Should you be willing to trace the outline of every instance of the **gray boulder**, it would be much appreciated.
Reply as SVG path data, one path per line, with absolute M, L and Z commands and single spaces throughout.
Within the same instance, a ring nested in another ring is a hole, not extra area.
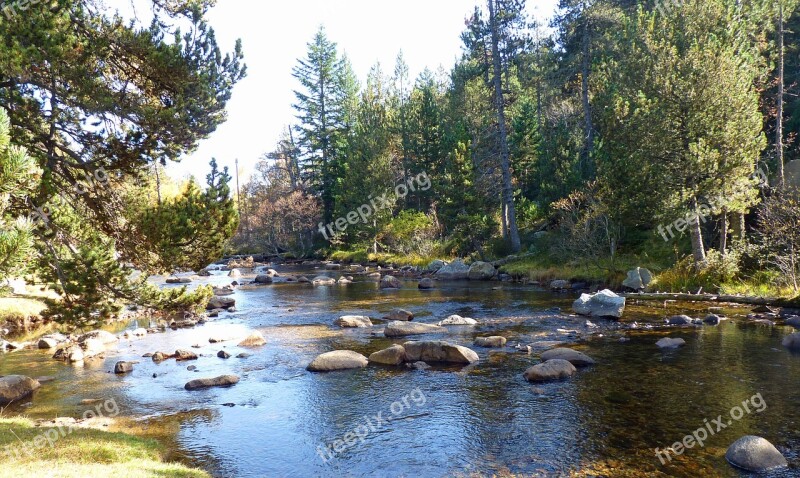
M 120 361 L 115 364 L 114 373 L 117 374 L 123 374 L 132 372 L 134 363 L 125 361 Z
M 80 342 L 80 347 L 83 353 L 83 359 L 87 359 L 96 357 L 101 355 L 105 353 L 106 349 L 106 345 L 102 340 L 90 338 L 85 340 L 81 344 Z
M 369 361 L 366 357 L 354 351 L 346 350 L 339 350 L 321 354 L 317 357 L 308 365 L 307 370 L 314 372 L 323 372 L 362 368 L 367 366 Z
M 741 438 L 732 444 L 728 449 L 725 456 L 726 460 L 731 464 L 737 467 L 750 472 L 763 472 L 788 466 L 786 458 L 768 441 L 762 437 L 748 435 Z
M 471 264 L 468 273 L 468 279 L 473 280 L 490 280 L 495 276 L 497 272 L 495 268 L 491 263 L 478 261 Z
M 438 323 L 439 326 L 456 325 L 477 325 L 478 323 L 475 319 L 462 317 L 454 314 L 449 316 L 443 320 Z
M 677 348 L 682 346 L 686 343 L 684 339 L 680 338 L 673 338 L 665 337 L 656 342 L 656 345 L 660 348 L 664 349 L 668 349 Z
M 406 354 L 405 349 L 402 345 L 395 344 L 388 348 L 371 354 L 369 357 L 369 362 L 372 363 L 384 365 L 399 365 L 406 361 Z
M 11 375 L 9 376 L 0 377 L 0 405 L 4 406 L 29 396 L 41 386 L 38 381 L 26 376 L 18 375 Z
M 623 281 L 622 285 L 630 289 L 638 291 L 646 288 L 652 281 L 652 273 L 646 268 L 637 267 L 627 273 L 627 278 Z
M 608 317 L 621 318 L 623 314 L 625 306 L 625 298 L 619 296 L 610 290 L 606 289 L 595 294 L 582 294 L 580 298 L 573 303 L 573 310 L 580 315 L 600 317 Z
M 370 327 L 373 325 L 369 317 L 365 316 L 347 315 L 338 318 L 334 323 L 336 325 L 343 328 L 365 328 Z
M 419 362 L 417 361 L 463 364 L 468 364 L 476 362 L 479 360 L 477 353 L 466 347 L 455 345 L 445 341 L 413 341 L 402 344 L 405 350 L 406 362 Z
M 382 276 L 379 287 L 381 289 L 401 289 L 401 284 L 400 280 L 395 277 L 390 275 Z
M 464 263 L 462 259 L 457 259 L 452 262 L 443 266 L 435 273 L 435 277 L 442 280 L 461 280 L 468 279 L 469 275 L 470 267 Z
M 550 284 L 550 289 L 553 290 L 566 290 L 571 288 L 571 284 L 569 281 L 565 280 L 553 280 Z
M 565 379 L 572 376 L 577 371 L 574 365 L 567 360 L 559 359 L 553 359 L 533 366 L 527 369 L 523 375 L 526 380 L 530 382 L 542 382 Z
M 497 348 L 504 347 L 507 342 L 507 338 L 500 336 L 491 336 L 489 337 L 479 337 L 475 338 L 474 344 L 479 347 L 492 348 Z
M 583 367 L 593 365 L 597 362 L 596 361 L 583 353 L 569 348 L 553 348 L 541 354 L 541 359 L 546 362 L 550 360 L 557 359 L 566 360 L 576 367 Z
M 785 337 L 782 342 L 782 345 L 787 348 L 794 351 L 800 351 L 800 333 L 795 333 Z
M 318 286 L 327 286 L 334 285 L 336 284 L 336 280 L 330 277 L 322 275 L 316 277 L 311 281 L 313 285 Z
M 242 275 L 241 271 L 237 268 L 236 268 L 229 270 L 228 276 L 233 278 L 237 278 L 242 276 Z
M 414 319 L 414 314 L 407 310 L 397 308 L 399 309 L 394 309 L 387 313 L 383 318 L 384 320 L 397 321 L 410 321 Z
M 192 380 L 185 384 L 185 389 L 189 391 L 213 387 L 222 387 L 234 385 L 239 382 L 239 377 L 234 375 L 224 375 L 212 378 L 204 378 Z
M 206 308 L 207 310 L 222 309 L 227 309 L 228 307 L 235 306 L 236 300 L 230 297 L 226 297 L 214 296 L 210 300 Z
M 443 267 L 447 265 L 448 264 L 444 261 L 440 260 L 436 259 L 438 260 L 434 260 L 426 267 L 427 271 L 433 272 L 437 272 L 438 271 Z
M 98 340 L 103 344 L 112 344 L 117 342 L 118 338 L 113 334 L 109 332 L 101 330 L 95 330 L 82 335 L 77 339 L 78 343 L 83 343 L 90 339 Z
M 430 278 L 424 278 L 420 280 L 418 284 L 418 288 L 422 290 L 427 290 L 434 289 L 435 287 L 435 281 Z
M 258 284 L 270 284 L 274 281 L 273 280 L 271 275 L 262 274 L 264 275 L 259 275 L 255 277 L 254 282 Z
M 666 325 L 689 325 L 693 323 L 693 319 L 686 315 L 678 315 L 670 317 L 666 320 Z
M 414 322 L 391 321 L 384 329 L 384 335 L 387 337 L 398 337 L 434 333 L 439 333 L 446 332 L 445 328 L 436 325 Z
M 703 321 L 705 324 L 712 325 L 717 325 L 722 321 L 721 317 L 715 314 L 709 314 L 709 315 L 705 317 Z

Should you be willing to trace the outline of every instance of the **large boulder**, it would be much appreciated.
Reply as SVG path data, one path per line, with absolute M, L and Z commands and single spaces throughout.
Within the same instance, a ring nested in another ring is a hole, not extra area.
M 235 305 L 236 302 L 234 298 L 228 297 L 213 296 L 210 300 L 206 308 L 207 310 L 222 309 L 226 309 Z
M 619 296 L 610 290 L 606 289 L 594 294 L 582 294 L 580 298 L 573 303 L 573 309 L 577 314 L 581 315 L 599 317 L 608 317 L 621 318 L 625 307 L 625 298 Z
M 470 267 L 464 263 L 462 259 L 457 259 L 452 262 L 441 267 L 435 274 L 436 278 L 443 280 L 461 280 L 468 279 L 469 275 Z
M 328 286 L 336 284 L 336 280 L 327 276 L 321 275 L 316 277 L 311 281 L 313 285 L 318 286 Z
M 395 344 L 388 348 L 372 353 L 369 357 L 369 362 L 372 363 L 384 365 L 399 365 L 406 361 L 406 354 L 405 349 L 402 345 Z
M 53 349 L 63 342 L 56 337 L 52 336 L 45 336 L 41 337 L 37 343 L 37 349 Z
M 477 325 L 478 323 L 475 319 L 463 317 L 454 314 L 449 316 L 443 320 L 438 323 L 439 326 L 456 325 Z
M 221 387 L 234 385 L 239 382 L 239 377 L 234 375 L 225 375 L 212 378 L 204 378 L 192 380 L 185 384 L 185 390 L 195 390 L 213 387 Z
M 666 325 L 675 325 L 679 326 L 684 325 L 690 325 L 694 323 L 693 319 L 686 315 L 676 315 L 670 317 L 666 319 Z
M 422 290 L 427 290 L 434 289 L 435 287 L 435 281 L 430 278 L 424 278 L 420 280 L 418 284 L 418 288 Z
M 266 341 L 262 334 L 258 331 L 254 331 L 237 345 L 243 347 L 256 347 L 265 345 Z
M 638 267 L 627 272 L 627 278 L 623 281 L 622 285 L 630 289 L 638 291 L 646 288 L 652 281 L 652 273 L 646 268 Z
M 446 332 L 445 328 L 436 325 L 414 322 L 391 321 L 384 329 L 384 335 L 387 337 L 398 337 L 434 333 L 439 333 Z
M 174 356 L 177 361 L 181 361 L 196 360 L 198 359 L 198 355 L 191 351 L 181 349 L 175 350 Z
M 414 319 L 414 314 L 407 310 L 397 308 L 399 309 L 394 309 L 387 313 L 383 318 L 384 320 L 397 321 L 410 321 Z
M 53 356 L 53 359 L 58 360 L 65 361 L 73 363 L 82 362 L 84 359 L 84 354 L 82 349 L 80 345 L 66 345 L 58 348 Z
M 579 351 L 567 348 L 553 348 L 541 354 L 541 359 L 546 362 L 550 360 L 559 359 L 566 360 L 576 367 L 584 367 L 596 364 L 595 360 Z
M 564 379 L 570 377 L 577 371 L 574 365 L 567 360 L 559 359 L 553 359 L 533 366 L 527 369 L 523 375 L 526 380 L 530 382 L 541 382 Z
M 0 377 L 0 405 L 4 406 L 24 398 L 30 395 L 41 386 L 38 381 L 26 376 L 16 375 L 7 376 Z
M 115 364 L 114 373 L 117 374 L 123 374 L 132 372 L 134 363 L 126 361 L 119 361 Z
M 106 349 L 106 345 L 102 340 L 90 338 L 83 341 L 80 345 L 83 352 L 83 359 L 87 359 L 96 357 L 101 355 L 105 353 Z
M 379 285 L 380 289 L 401 289 L 401 284 L 400 280 L 395 277 L 390 275 L 387 275 L 382 277 Z
M 101 330 L 95 330 L 82 335 L 77 339 L 78 343 L 83 343 L 90 339 L 98 340 L 103 344 L 112 344 L 117 342 L 118 338 L 113 334 L 109 332 Z
M 497 272 L 495 268 L 491 263 L 479 261 L 476 261 L 470 265 L 468 273 L 468 279 L 473 280 L 487 280 L 491 279 L 495 276 Z
M 263 274 L 261 275 L 257 275 L 254 280 L 255 283 L 260 284 L 270 284 L 274 281 L 273 280 L 271 275 Z
M 479 347 L 492 348 L 497 348 L 504 347 L 507 342 L 507 338 L 500 336 L 491 336 L 489 337 L 479 337 L 475 338 L 474 344 Z
M 477 353 L 466 347 L 455 345 L 445 341 L 413 341 L 402 344 L 405 351 L 407 362 L 419 362 L 417 361 L 463 364 L 468 364 L 476 362 L 479 360 Z
M 369 317 L 365 316 L 347 315 L 346 316 L 342 316 L 337 319 L 334 324 L 340 327 L 347 328 L 365 328 L 370 327 L 373 325 Z
M 346 350 L 338 350 L 325 353 L 318 356 L 308 365 L 307 370 L 314 372 L 323 372 L 361 368 L 368 366 L 368 358 L 354 351 Z
M 436 259 L 438 260 L 434 260 L 426 267 L 427 271 L 432 272 L 436 272 L 440 270 L 442 268 L 448 264 L 444 261 L 440 260 Z
M 763 438 L 756 436 L 744 436 L 732 444 L 728 449 L 725 456 L 727 461 L 731 464 L 737 467 L 750 472 L 763 472 L 777 468 L 786 467 L 788 464 L 786 458 L 770 442 Z

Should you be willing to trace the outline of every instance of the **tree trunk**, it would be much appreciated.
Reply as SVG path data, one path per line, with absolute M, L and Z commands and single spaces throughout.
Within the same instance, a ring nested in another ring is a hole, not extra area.
M 588 172 L 591 167 L 591 158 L 594 142 L 594 134 L 591 113 L 591 106 L 589 98 L 589 45 L 588 18 L 586 18 L 586 9 L 584 9 L 582 48 L 582 56 L 581 73 L 582 79 L 581 92 L 585 126 L 585 140 L 584 151 L 582 156 L 583 168 L 583 172 Z
M 699 217 L 693 221 L 689 221 L 689 229 L 691 240 L 693 257 L 696 265 L 700 265 L 706 261 L 706 255 L 702 236 L 701 223 Z M 697 214 L 697 202 L 695 199 L 692 204 L 693 211 Z
M 723 208 L 722 213 L 720 228 L 720 253 L 724 256 L 726 253 L 727 248 L 728 224 L 728 214 L 727 210 Z
M 779 1 L 778 38 L 778 74 L 779 78 L 776 121 L 776 150 L 777 156 L 779 185 L 781 189 L 785 187 L 784 164 L 783 131 L 784 76 L 784 27 L 782 1 Z
M 517 226 L 510 167 L 510 155 L 507 137 L 507 132 L 501 76 L 502 75 L 501 60 L 499 50 L 499 35 L 495 7 L 495 0 L 488 0 L 492 41 L 492 55 L 494 74 L 493 80 L 495 92 L 495 99 L 499 132 L 502 178 L 502 197 L 506 210 L 508 235 L 513 253 L 521 250 L 521 243 Z

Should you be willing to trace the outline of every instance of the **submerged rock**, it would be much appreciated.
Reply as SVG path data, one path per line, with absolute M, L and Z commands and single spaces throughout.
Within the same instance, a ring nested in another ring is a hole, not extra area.
M 684 339 L 680 338 L 673 338 L 665 337 L 656 342 L 656 345 L 660 348 L 664 349 L 677 348 L 682 346 L 686 343 Z
M 318 356 L 308 365 L 307 370 L 314 372 L 323 372 L 362 368 L 368 366 L 368 358 L 354 351 L 346 350 L 338 350 L 325 353 Z
M 763 438 L 749 435 L 741 438 L 732 444 L 728 449 L 725 456 L 726 460 L 731 464 L 737 467 L 750 472 L 763 472 L 774 469 L 788 466 L 787 460 L 770 442 Z
M 717 325 L 722 321 L 721 317 L 715 314 L 710 314 L 702 321 L 706 324 L 711 325 Z
M 507 338 L 500 336 L 492 336 L 488 337 L 477 337 L 474 342 L 475 346 L 490 348 L 498 348 L 503 347 L 507 342 Z
M 583 367 L 593 365 L 597 362 L 596 361 L 582 352 L 567 348 L 553 348 L 541 354 L 541 359 L 545 361 L 556 359 L 566 360 L 576 367 Z
M 467 364 L 477 362 L 479 358 L 476 352 L 466 347 L 455 345 L 445 341 L 412 341 L 403 344 L 406 354 L 406 361 L 411 362 L 419 362 L 417 361 Z
M 523 375 L 526 380 L 530 382 L 541 382 L 564 379 L 572 376 L 577 371 L 574 365 L 567 360 L 559 359 L 553 359 L 533 366 L 527 369 Z
M 553 280 L 550 284 L 550 289 L 553 290 L 567 290 L 571 288 L 571 284 L 569 281 L 565 280 Z
M 449 316 L 443 320 L 438 323 L 439 326 L 456 325 L 477 325 L 478 323 L 476 319 L 462 317 L 454 314 Z
M 40 383 L 30 377 L 19 375 L 11 375 L 9 376 L 0 377 L 0 405 L 4 406 L 27 397 L 40 387 Z
M 338 318 L 334 323 L 336 325 L 343 328 L 367 328 L 373 325 L 369 317 L 365 316 L 347 315 Z
M 374 363 L 384 365 L 399 365 L 406 361 L 406 355 L 405 348 L 401 345 L 395 344 L 390 347 L 371 354 L 368 359 L 370 363 Z
M 234 385 L 239 382 L 239 377 L 234 375 L 224 375 L 212 378 L 204 378 L 192 380 L 185 384 L 185 390 L 195 390 L 212 387 L 222 387 Z
M 573 309 L 578 315 L 605 317 L 621 318 L 625 308 L 625 298 L 619 296 L 610 290 L 606 289 L 595 294 L 582 294 L 580 298 L 573 303 Z
M 393 321 L 386 325 L 384 332 L 385 337 L 400 337 L 404 336 L 446 332 L 445 328 L 436 325 L 414 322 Z

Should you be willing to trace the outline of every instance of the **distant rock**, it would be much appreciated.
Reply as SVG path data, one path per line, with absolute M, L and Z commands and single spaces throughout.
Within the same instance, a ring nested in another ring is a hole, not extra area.
M 236 300 L 230 297 L 225 297 L 214 296 L 210 300 L 206 308 L 207 310 L 222 309 L 227 309 L 228 307 L 235 306 Z
M 433 279 L 429 278 L 424 278 L 419 281 L 418 285 L 418 289 L 424 290 L 428 290 L 436 288 L 435 287 L 435 282 Z
M 351 280 L 346 277 L 342 276 L 342 278 L 341 276 L 337 282 L 337 283 L 341 285 L 344 285 L 352 283 L 352 280 Z
M 313 285 L 318 286 L 327 286 L 334 285 L 336 284 L 336 280 L 330 277 L 322 275 L 316 277 L 311 281 Z
M 656 342 L 656 344 L 659 348 L 666 349 L 677 348 L 682 346 L 686 343 L 684 339 L 680 338 L 673 338 L 665 337 Z
M 497 273 L 496 269 L 491 263 L 479 261 L 476 261 L 470 265 L 468 273 L 468 279 L 473 280 L 489 280 L 493 278 Z
M 404 336 L 446 332 L 445 328 L 436 325 L 414 322 L 393 321 L 386 325 L 384 332 L 385 337 L 400 337 Z
M 112 344 L 117 342 L 118 338 L 113 334 L 109 332 L 101 330 L 96 330 L 84 334 L 79 337 L 77 341 L 78 343 L 82 343 L 89 339 L 93 339 L 98 340 L 103 344 Z
M 323 372 L 362 368 L 368 366 L 368 358 L 356 352 L 348 350 L 338 350 L 325 353 L 318 356 L 308 365 L 307 370 L 314 372 Z
M 666 325 L 689 325 L 693 323 L 693 319 L 686 315 L 678 315 L 670 317 L 666 320 Z
M 504 347 L 507 342 L 507 338 L 500 336 L 491 336 L 489 337 L 479 337 L 475 338 L 474 344 L 479 347 L 492 348 L 497 348 Z
M 383 318 L 384 320 L 397 321 L 410 321 L 414 319 L 414 314 L 407 310 L 397 308 L 399 309 L 394 309 L 387 313 Z
M 369 357 L 369 362 L 384 365 L 399 365 L 406 361 L 406 356 L 405 349 L 402 345 L 395 344 L 386 349 L 373 353 Z
M 573 310 L 580 315 L 596 317 L 608 317 L 621 318 L 625 308 L 625 298 L 619 296 L 610 290 L 606 289 L 594 294 L 582 294 L 580 298 L 573 303 Z
M 596 361 L 582 352 L 567 348 L 556 348 L 545 351 L 540 358 L 546 362 L 550 360 L 557 359 L 566 360 L 576 367 L 583 367 L 593 365 L 597 362 Z
M 251 332 L 251 334 L 238 344 L 241 347 L 256 347 L 265 345 L 267 343 L 262 334 L 257 331 Z
M 60 342 L 55 338 L 46 336 L 39 339 L 37 343 L 37 349 L 52 349 L 57 347 Z
M 533 366 L 527 369 L 523 375 L 526 380 L 530 382 L 542 382 L 565 379 L 570 377 L 577 371 L 574 365 L 567 360 L 559 359 L 553 359 Z
M 571 289 L 571 285 L 570 281 L 564 280 L 553 280 L 550 284 L 550 289 L 553 290 L 566 290 Z
M 468 364 L 480 361 L 477 353 L 466 347 L 457 345 L 444 341 L 412 341 L 402 344 L 406 354 L 406 361 L 411 362 L 419 362 L 417 361 L 463 364 Z
M 371 280 L 372 281 L 380 281 L 381 279 L 381 274 L 378 272 L 371 272 L 373 273 L 369 273 L 366 275 L 367 279 Z
M 175 351 L 174 356 L 177 361 L 197 360 L 198 358 L 197 354 L 191 351 L 179 349 Z
M 438 260 L 433 260 L 426 268 L 427 271 L 431 272 L 435 272 L 439 271 L 442 267 L 446 266 L 448 264 L 444 261 L 440 260 L 436 259 Z
M 30 396 L 36 390 L 40 387 L 40 383 L 30 377 L 19 375 L 12 375 L 8 376 L 0 377 L 0 405 L 4 406 Z
M 715 314 L 709 314 L 709 315 L 705 317 L 703 321 L 705 324 L 712 325 L 717 325 L 721 322 L 721 317 Z
M 240 269 L 236 268 L 229 270 L 228 276 L 234 278 L 238 278 L 242 276 Z
M 645 289 L 652 281 L 652 273 L 646 268 L 638 267 L 627 272 L 627 278 L 623 281 L 622 285 L 630 289 L 637 291 Z
M 365 316 L 348 315 L 337 318 L 334 324 L 343 328 L 367 328 L 373 325 L 369 317 Z
M 725 456 L 726 460 L 731 464 L 746 471 L 758 473 L 789 466 L 786 459 L 770 442 L 763 438 L 756 436 L 744 436 L 732 444 L 728 449 Z
M 461 280 L 468 279 L 469 275 L 470 267 L 464 263 L 462 259 L 459 258 L 450 263 L 443 266 L 434 273 L 435 277 L 441 280 Z
M 115 364 L 114 373 L 117 374 L 123 374 L 132 372 L 133 370 L 134 362 L 120 361 Z
M 785 323 L 786 325 L 794 327 L 796 329 L 800 329 L 800 317 L 796 316 L 791 316 L 793 317 L 788 318 Z
M 231 357 L 231 355 L 227 352 L 223 350 L 221 350 L 217 353 L 217 357 L 224 359 L 227 359 Z
M 379 287 L 381 289 L 400 289 L 402 286 L 400 280 L 395 277 L 390 275 L 382 276 Z
M 449 316 L 443 320 L 438 323 L 439 326 L 456 325 L 477 325 L 478 321 L 474 319 L 470 318 L 463 317 L 454 314 Z
M 325 264 L 325 269 L 328 270 L 340 270 L 341 268 L 341 264 L 335 263 L 327 263 L 329 264 Z
M 222 387 L 234 385 L 239 382 L 239 377 L 234 375 L 225 375 L 212 378 L 204 378 L 192 380 L 185 384 L 185 390 L 195 390 L 213 387 Z
M 782 345 L 787 348 L 794 351 L 800 351 L 800 333 L 795 333 L 785 337 L 782 342 Z
M 253 281 L 257 284 L 271 284 L 273 283 L 273 279 L 271 275 L 261 274 L 263 275 L 257 275 Z
M 761 305 L 751 309 L 752 312 L 757 313 L 763 313 L 776 314 L 776 310 L 770 307 L 765 305 Z

